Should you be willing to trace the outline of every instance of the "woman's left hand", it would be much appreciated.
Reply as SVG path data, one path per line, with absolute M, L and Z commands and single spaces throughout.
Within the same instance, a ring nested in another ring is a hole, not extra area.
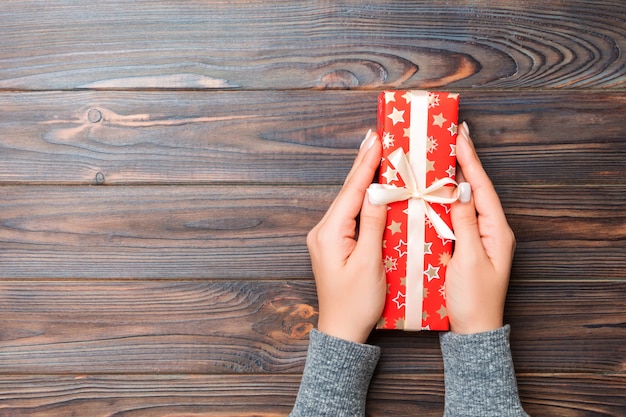
M 381 316 L 385 301 L 386 283 L 382 260 L 382 237 L 387 215 L 387 207 L 370 203 L 366 195 L 366 190 L 372 181 L 381 158 L 381 142 L 375 133 L 368 132 L 349 174 L 341 190 L 323 218 L 308 234 L 307 241 L 316 282 L 319 304 L 319 316 L 318 329 L 326 334 L 359 343 L 365 342 L 369 334 Z M 359 220 L 357 231 L 357 216 Z

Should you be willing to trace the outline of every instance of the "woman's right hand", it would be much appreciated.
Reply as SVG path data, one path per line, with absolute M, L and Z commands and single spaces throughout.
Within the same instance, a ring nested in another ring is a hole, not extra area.
M 508 224 L 498 196 L 477 155 L 470 137 L 468 126 L 464 122 L 459 128 L 456 150 L 458 164 L 460 168 L 456 179 L 460 182 L 467 181 L 471 186 L 471 197 L 468 202 L 457 201 L 452 206 L 451 216 L 454 231 L 457 238 L 453 255 L 447 267 L 446 280 L 446 299 L 451 331 L 462 334 L 479 333 L 497 329 L 503 325 L 504 306 L 515 245 L 515 237 Z

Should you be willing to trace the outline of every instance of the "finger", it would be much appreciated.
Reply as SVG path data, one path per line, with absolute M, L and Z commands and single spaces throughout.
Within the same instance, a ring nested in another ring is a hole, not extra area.
M 477 214 L 476 218 L 478 231 L 481 237 L 484 252 L 496 266 L 510 268 L 509 260 L 511 252 L 512 233 L 507 221 L 499 198 L 491 181 L 484 170 L 473 147 L 466 124 L 462 124 L 457 142 L 457 159 L 461 168 L 464 179 L 471 184 L 472 192 L 472 200 Z
M 459 166 L 457 166 L 456 173 L 456 180 L 459 184 L 463 182 L 466 182 L 465 176 L 463 175 L 462 168 Z
M 362 161 L 364 156 L 372 145 L 376 139 L 375 136 L 377 136 L 370 128 L 364 138 L 360 146 L 359 151 L 347 176 L 343 183 L 345 187 L 345 185 L 353 175 L 355 170 L 356 170 Z M 322 217 L 321 222 L 325 222 L 328 218 L 338 199 L 337 195 L 326 212 L 324 216 Z
M 474 200 L 472 196 L 469 202 L 465 203 L 458 201 L 452 204 L 451 211 L 451 219 L 454 232 L 456 237 L 455 246 L 455 253 L 458 251 L 465 254 L 474 253 L 480 253 L 483 247 Z
M 508 225 L 498 196 L 475 151 L 465 124 L 461 124 L 460 133 L 457 143 L 457 161 L 462 171 L 463 179 L 471 184 L 476 210 L 479 216 L 485 216 L 489 223 L 494 223 L 498 225 Z
M 346 220 L 354 220 L 361 210 L 362 204 L 366 191 L 372 180 L 380 162 L 381 152 L 381 144 L 376 135 L 372 146 L 366 150 L 359 164 L 354 169 L 352 173 L 346 181 L 335 200 L 327 212 L 328 216 L 328 221 L 337 222 L 337 224 L 345 223 Z
M 382 252 L 382 243 L 383 233 L 385 228 L 387 215 L 387 205 L 377 205 L 370 202 L 368 196 L 365 196 L 360 213 L 359 236 L 354 253 L 361 259 L 370 259 L 378 264 L 381 264 Z
M 373 146 L 374 142 L 376 139 L 377 134 L 370 129 L 369 129 L 364 138 L 360 146 L 359 151 L 348 174 L 344 183 L 345 184 L 353 174 L 356 169 L 360 164 L 370 147 Z

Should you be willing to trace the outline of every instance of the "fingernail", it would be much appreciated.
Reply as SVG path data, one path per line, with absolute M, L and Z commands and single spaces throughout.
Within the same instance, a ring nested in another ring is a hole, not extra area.
M 361 143 L 359 149 L 361 149 L 365 144 L 370 136 L 373 130 L 369 129 L 365 136 L 365 137 Z M 370 144 L 369 146 L 371 146 Z
M 369 185 L 367 192 L 368 200 L 370 204 L 375 205 L 381 205 L 376 201 L 375 201 L 370 190 L 376 190 L 382 188 L 382 185 L 378 183 L 373 183 Z
M 466 141 L 471 142 L 471 140 L 469 134 L 470 134 L 468 125 L 467 124 L 464 120 L 461 126 L 460 132 Z
M 370 135 L 370 139 L 367 145 L 368 149 L 372 147 L 375 144 L 378 137 L 376 133 L 371 133 Z
M 458 191 L 459 201 L 462 203 L 468 203 L 471 199 L 471 187 L 470 183 L 466 182 L 463 182 L 458 185 Z

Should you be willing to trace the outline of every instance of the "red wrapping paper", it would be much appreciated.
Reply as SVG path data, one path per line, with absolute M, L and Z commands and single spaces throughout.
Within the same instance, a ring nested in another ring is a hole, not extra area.
M 430 217 L 422 212 L 432 209 L 449 228 L 451 234 L 450 204 L 417 201 L 421 198 L 409 198 L 405 200 L 389 203 L 387 222 L 383 237 L 383 260 L 387 281 L 387 291 L 385 307 L 378 328 L 383 329 L 418 330 L 449 330 L 449 322 L 446 308 L 445 285 L 446 269 L 452 254 L 454 237 L 442 238 L 433 225 L 434 215 Z M 455 93 L 414 91 L 385 91 L 379 96 L 378 109 L 378 133 L 383 143 L 383 157 L 381 161 L 379 183 L 391 187 L 405 187 L 408 182 L 389 158 L 392 154 L 396 165 L 401 165 L 395 158 L 404 154 L 420 190 L 439 182 L 449 182 L 440 188 L 449 192 L 455 189 L 449 184 L 455 179 L 456 159 L 456 145 L 459 95 Z

